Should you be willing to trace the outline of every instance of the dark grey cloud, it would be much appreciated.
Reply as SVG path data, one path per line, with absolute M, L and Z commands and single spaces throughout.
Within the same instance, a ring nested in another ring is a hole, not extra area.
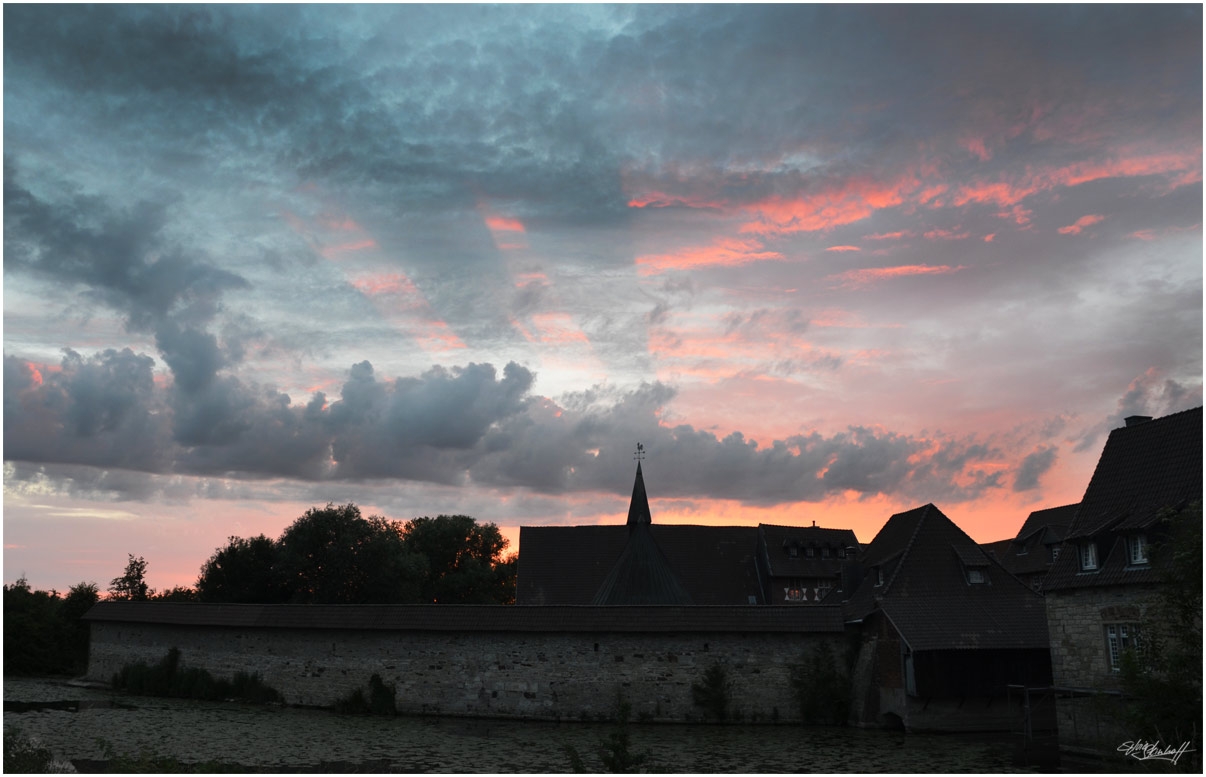
M 640 440 L 657 460 L 660 493 L 666 496 L 727 498 L 758 505 L 822 498 L 847 491 L 963 501 L 1000 486 L 997 476 L 977 470 L 977 464 L 1001 453 L 972 439 L 926 439 L 857 426 L 833 435 L 796 435 L 761 449 L 738 432 L 722 438 L 687 425 L 663 427 L 657 416 L 675 392 L 664 384 L 646 384 L 630 391 L 598 389 L 567 396 L 559 403 L 531 394 L 533 374 L 514 362 L 499 373 L 489 364 L 433 368 L 417 377 L 378 380 L 368 361 L 353 365 L 335 402 L 318 393 L 305 405 L 293 405 L 288 396 L 223 375 L 190 395 L 154 388 L 149 357 L 109 351 L 86 359 L 69 351 L 58 370 L 41 372 L 11 355 L 5 359 L 6 456 L 13 461 L 41 464 L 83 464 L 165 474 L 339 482 L 391 479 L 525 489 L 548 494 L 622 491 L 634 441 Z
M 1058 449 L 1053 445 L 1041 445 L 1023 459 L 1017 470 L 1012 488 L 1016 492 L 1038 489 L 1040 477 L 1049 470 L 1056 460 Z
M 1202 405 L 1202 385 L 1200 381 L 1195 384 L 1185 384 L 1169 378 L 1162 378 L 1158 370 L 1150 369 L 1134 379 L 1125 392 L 1118 400 L 1116 411 L 1102 421 L 1089 427 L 1079 438 L 1074 450 L 1079 451 L 1092 449 L 1103 434 L 1107 434 L 1110 430 L 1125 426 L 1125 419 L 1130 416 L 1159 417 Z

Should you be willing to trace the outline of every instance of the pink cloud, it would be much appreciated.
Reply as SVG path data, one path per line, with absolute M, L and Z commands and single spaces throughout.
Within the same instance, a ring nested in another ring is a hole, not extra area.
M 820 193 L 790 197 L 776 196 L 744 206 L 743 210 L 752 213 L 755 219 L 741 226 L 742 233 L 769 234 L 786 234 L 804 231 L 817 231 L 859 221 L 868 217 L 875 211 L 899 205 L 921 184 L 915 176 L 907 174 L 893 181 L 881 182 L 862 179 L 851 179 Z
M 1145 229 L 1141 230 L 1137 230 L 1128 236 L 1130 237 L 1146 241 L 1151 241 L 1155 239 L 1156 235 L 1152 229 Z
M 992 242 L 995 238 L 995 233 L 990 233 L 983 238 L 984 242 Z
M 971 137 L 969 138 L 963 138 L 959 140 L 959 144 L 969 152 L 980 158 L 982 162 L 992 159 L 992 153 L 987 149 L 984 138 L 978 137 Z
M 831 252 L 848 252 L 855 251 L 853 252 L 861 251 L 861 248 L 856 246 L 844 245 L 835 245 L 827 248 L 824 250 Z
M 486 222 L 489 229 L 496 232 L 501 231 L 525 233 L 526 230 L 522 222 L 517 219 L 501 217 L 487 217 Z
M 952 230 L 934 229 L 923 234 L 925 238 L 931 240 L 960 240 L 968 238 L 971 234 L 968 232 L 957 232 Z
M 967 268 L 961 265 L 953 267 L 946 265 L 935 266 L 923 265 L 908 265 L 892 267 L 857 269 L 830 276 L 826 280 L 835 281 L 839 285 L 850 287 L 856 287 L 887 279 L 907 276 L 922 275 L 950 274 Z
M 324 246 L 321 250 L 322 255 L 329 259 L 335 259 L 338 255 L 346 253 L 354 252 L 376 247 L 377 243 L 371 238 L 364 239 L 347 243 L 329 246 Z
M 759 241 L 721 238 L 706 246 L 686 247 L 672 253 L 644 255 L 636 257 L 639 275 L 651 275 L 673 270 L 679 270 L 713 266 L 739 266 L 759 261 L 780 260 L 784 258 L 781 253 L 761 250 L 763 246 Z
M 1096 214 L 1090 214 L 1077 219 L 1074 224 L 1059 228 L 1058 231 L 1061 234 L 1079 234 L 1084 228 L 1100 222 L 1106 217 Z
M 864 235 L 864 239 L 873 240 L 894 240 L 908 237 L 910 238 L 914 236 L 913 232 L 905 230 L 887 233 Z

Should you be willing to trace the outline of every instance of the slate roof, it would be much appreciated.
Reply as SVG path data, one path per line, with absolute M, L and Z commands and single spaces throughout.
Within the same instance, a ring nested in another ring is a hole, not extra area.
M 651 524 L 652 520 L 640 462 L 638 462 L 627 521 L 629 527 L 639 524 Z
M 521 527 L 517 579 L 517 602 L 521 605 L 585 605 L 591 603 L 624 551 L 629 537 L 626 525 L 566 526 Z M 748 605 L 751 595 L 758 604 L 764 601 L 754 561 L 758 540 L 757 527 L 651 524 L 647 530 L 694 605 Z
M 340 605 L 232 604 L 154 602 L 105 602 L 96 603 L 82 618 L 88 622 L 141 623 L 210 627 L 430 631 L 569 632 L 583 633 L 634 632 L 658 633 L 702 631 L 727 632 L 776 632 L 781 633 L 842 632 L 843 622 L 840 607 L 634 606 L 590 606 L 454 605 L 432 604 L 402 605 Z
M 831 577 L 836 578 L 840 576 L 846 548 L 852 547 L 858 550 L 859 544 L 853 531 L 848 529 L 834 529 L 812 526 L 797 527 L 765 524 L 759 524 L 759 552 L 770 577 L 811 578 Z M 798 550 L 798 555 L 792 558 L 788 549 L 794 545 Z M 811 546 L 814 550 L 814 556 L 808 559 L 806 550 Z M 822 548 L 829 548 L 830 558 L 823 558 Z M 839 549 L 843 557 L 838 556 Z
M 1045 575 L 1051 564 L 1051 546 L 1060 544 L 1073 520 L 1079 504 L 1073 504 L 1034 511 L 1028 516 L 1015 538 L 982 544 L 981 547 L 998 561 L 1015 576 L 1030 578 L 1036 575 Z
M 913 650 L 1004 648 L 1046 648 L 1049 642 L 1043 599 L 1006 570 L 999 562 L 985 554 L 977 544 L 934 505 L 930 504 L 892 516 L 861 555 L 865 576 L 844 607 L 848 620 L 859 620 L 881 610 Z M 968 583 L 967 569 L 976 569 L 985 577 L 985 583 Z M 883 569 L 884 585 L 877 586 L 876 567 Z
M 1159 582 L 1160 572 L 1152 565 L 1130 567 L 1124 539 L 1130 533 L 1155 529 L 1161 512 L 1167 507 L 1178 508 L 1202 499 L 1203 408 L 1199 407 L 1160 418 L 1112 430 L 1065 539 L 1065 550 L 1052 567 L 1044 583 L 1045 591 L 1094 586 Z M 1077 544 L 1088 540 L 1097 542 L 1098 568 L 1095 572 L 1081 572 Z
M 630 510 L 629 536 L 623 552 L 591 601 L 592 605 L 682 605 L 691 604 L 692 600 L 671 568 L 652 536 L 649 522 L 632 522 Z

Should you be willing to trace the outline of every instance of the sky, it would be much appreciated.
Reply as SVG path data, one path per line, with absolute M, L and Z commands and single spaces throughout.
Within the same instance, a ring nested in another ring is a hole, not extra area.
M 1030 511 L 1080 501 L 1108 432 L 1130 414 L 1160 416 L 1202 404 L 1202 6 L 1012 6 L 54 6 L 6 4 L 4 12 L 4 525 L 4 580 L 57 589 L 120 576 L 129 554 L 145 556 L 153 588 L 188 585 L 227 536 L 278 535 L 309 507 L 350 502 L 391 519 L 460 513 L 498 524 L 515 545 L 520 525 L 622 523 L 640 442 L 654 522 L 849 527 L 866 544 L 891 514 L 931 502 L 981 543 L 1013 536 Z

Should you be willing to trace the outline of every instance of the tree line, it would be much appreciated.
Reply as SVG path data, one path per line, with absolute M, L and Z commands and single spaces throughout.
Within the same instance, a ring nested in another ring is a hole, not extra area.
M 514 604 L 517 560 L 502 556 L 508 544 L 496 525 L 460 515 L 415 518 L 400 522 L 376 516 L 363 517 L 357 505 L 329 505 L 308 510 L 275 539 L 263 535 L 247 538 L 232 536 L 204 562 L 194 587 L 178 586 L 157 592 L 146 583 L 147 561 L 130 553 L 124 573 L 109 582 L 108 600 L 258 603 L 385 603 Z M 86 670 L 88 627 L 79 618 L 101 598 L 97 583 L 81 582 L 63 596 L 58 591 L 32 590 L 25 578 L 3 587 L 5 674 L 74 674 Z

